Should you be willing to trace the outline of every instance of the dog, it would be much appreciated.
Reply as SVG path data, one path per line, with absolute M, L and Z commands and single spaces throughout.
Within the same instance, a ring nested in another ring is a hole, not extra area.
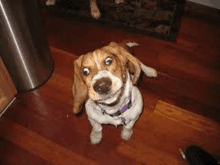
M 92 17 L 96 19 L 100 18 L 101 14 L 97 5 L 96 0 L 90 0 L 91 13 Z M 48 0 L 45 2 L 46 6 L 50 6 L 55 5 L 56 1 L 57 0 Z M 119 4 L 124 2 L 124 0 L 115 0 L 115 4 Z
M 102 138 L 102 124 L 123 125 L 123 128 L 121 134 L 121 138 L 125 140 L 129 140 L 133 133 L 133 126 L 138 119 L 142 111 L 143 106 L 143 102 L 141 94 L 137 87 L 135 85 L 140 75 L 141 70 L 149 77 L 157 77 L 157 73 L 156 70 L 141 63 L 137 58 L 132 55 L 123 47 L 115 42 L 111 42 L 109 45 L 104 47 L 80 56 L 77 60 L 74 61 L 74 80 L 72 89 L 74 100 L 73 113 L 79 113 L 82 109 L 83 105 L 85 105 L 87 115 L 92 127 L 90 138 L 91 144 L 96 144 L 100 142 Z

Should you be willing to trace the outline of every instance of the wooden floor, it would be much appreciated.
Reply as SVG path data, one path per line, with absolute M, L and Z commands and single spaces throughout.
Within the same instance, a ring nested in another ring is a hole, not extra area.
M 49 164 L 71 165 L 76 164 L 133 164 L 162 165 L 184 165 L 179 149 L 183 150 L 191 144 L 196 144 L 211 152 L 215 157 L 220 158 L 220 67 L 220 34 L 219 25 L 214 21 L 192 16 L 183 16 L 181 26 L 176 43 L 164 41 L 142 35 L 127 33 L 117 28 L 109 27 L 86 22 L 79 19 L 68 17 L 60 17 L 45 13 L 46 23 L 51 51 L 54 57 L 55 67 L 54 73 L 50 80 L 40 88 L 32 92 L 19 95 L 17 100 L 8 110 L 0 120 L 0 164 L 20 165 Z M 134 128 L 134 134 L 130 141 L 124 141 L 120 139 L 121 127 L 104 126 L 102 142 L 95 146 L 91 145 L 89 139 L 91 127 L 84 112 L 79 116 L 75 116 L 71 113 L 73 101 L 71 91 L 73 80 L 73 66 L 72 62 L 82 54 L 108 44 L 110 41 L 122 42 L 131 41 L 141 44 L 133 49 L 133 53 L 144 63 L 158 70 L 158 78 L 152 79 L 144 76 L 138 85 L 144 99 L 144 108 L 143 113 Z

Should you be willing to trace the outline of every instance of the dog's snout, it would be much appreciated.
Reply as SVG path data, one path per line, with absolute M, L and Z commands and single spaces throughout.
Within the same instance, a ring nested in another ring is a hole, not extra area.
M 95 84 L 93 86 L 94 89 L 97 93 L 102 94 L 106 94 L 111 90 L 112 82 L 110 78 L 102 78 L 98 80 L 97 80 Z

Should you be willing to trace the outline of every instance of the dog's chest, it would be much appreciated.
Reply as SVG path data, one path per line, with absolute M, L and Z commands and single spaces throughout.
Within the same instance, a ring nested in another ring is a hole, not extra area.
M 142 111 L 143 101 L 141 95 L 139 91 L 135 86 L 132 91 L 132 106 L 122 113 L 121 115 L 117 116 L 111 116 L 108 114 L 113 114 L 113 112 L 111 113 L 110 111 L 106 111 L 107 113 L 103 112 L 102 108 L 98 105 L 92 100 L 90 99 L 87 101 L 85 106 L 88 117 L 98 123 L 103 124 L 111 124 L 117 126 L 117 125 L 126 124 L 135 119 L 139 116 Z M 115 109 L 114 114 L 116 111 Z M 127 103 L 128 102 L 124 103 L 127 104 Z M 123 107 L 123 106 L 124 105 L 120 106 Z
M 102 123 L 108 124 L 112 124 L 116 126 L 118 125 L 127 124 L 129 120 L 129 116 L 130 114 L 128 109 L 125 113 L 124 113 L 120 115 L 112 116 L 105 112 L 105 110 L 98 106 L 95 107 L 97 108 L 93 110 L 97 111 L 95 112 L 98 118 L 99 118 L 103 121 L 105 121 Z

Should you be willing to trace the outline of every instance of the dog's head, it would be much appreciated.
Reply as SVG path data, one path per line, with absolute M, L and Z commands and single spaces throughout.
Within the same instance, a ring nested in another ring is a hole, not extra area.
M 111 42 L 108 46 L 98 49 L 93 52 L 88 53 L 79 57 L 74 63 L 74 82 L 73 87 L 74 105 L 73 112 L 76 113 L 80 112 L 82 108 L 82 104 L 88 99 L 88 97 L 94 101 L 98 102 L 107 101 L 111 102 L 118 98 L 122 90 L 127 77 L 127 70 L 134 75 L 132 79 L 132 83 L 135 84 L 139 77 L 141 71 L 139 61 L 133 56 L 124 48 L 113 42 Z

